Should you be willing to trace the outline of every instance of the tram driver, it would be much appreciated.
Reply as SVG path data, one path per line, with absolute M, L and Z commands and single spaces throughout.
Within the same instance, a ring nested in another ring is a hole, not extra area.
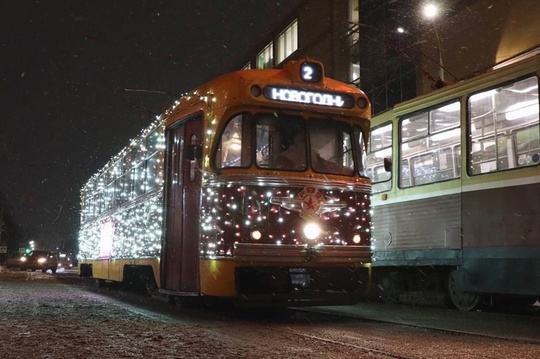
M 293 170 L 304 170 L 306 167 L 307 158 L 306 153 L 306 133 L 302 130 L 298 130 L 293 136 L 292 142 L 287 149 L 280 154 L 285 168 Z M 325 146 L 325 143 L 318 143 L 315 141 L 311 145 L 311 161 L 313 169 L 318 172 L 347 175 L 351 175 L 355 172 L 352 168 L 341 165 L 323 157 L 321 149 Z

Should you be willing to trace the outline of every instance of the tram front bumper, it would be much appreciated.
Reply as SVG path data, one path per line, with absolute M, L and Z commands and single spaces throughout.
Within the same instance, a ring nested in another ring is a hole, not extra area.
M 252 244 L 238 244 L 233 258 L 202 261 L 201 288 L 204 295 L 227 296 L 245 304 L 250 303 L 264 303 L 268 305 L 288 305 L 350 304 L 357 301 L 366 288 L 369 276 L 368 267 L 371 256 L 371 249 L 366 247 L 326 246 L 311 248 L 304 246 L 279 246 Z

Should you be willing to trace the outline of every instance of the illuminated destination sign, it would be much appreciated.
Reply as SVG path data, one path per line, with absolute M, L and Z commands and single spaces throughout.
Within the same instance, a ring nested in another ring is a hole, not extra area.
M 354 105 L 354 97 L 346 94 L 326 92 L 322 92 L 291 88 L 268 86 L 263 89 L 264 91 L 265 97 L 272 100 L 297 103 L 318 105 L 323 106 L 346 108 L 352 108 Z

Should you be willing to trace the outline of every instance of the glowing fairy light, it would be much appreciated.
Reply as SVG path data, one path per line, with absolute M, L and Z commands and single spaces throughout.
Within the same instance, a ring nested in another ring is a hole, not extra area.
M 99 242 L 103 235 L 102 223 L 111 223 L 114 227 L 114 232 L 109 235 L 111 243 L 110 255 L 116 258 L 135 258 L 160 256 L 163 216 L 163 181 L 164 120 L 157 116 L 155 121 L 142 131 L 140 135 L 131 141 L 129 145 L 112 158 L 106 166 L 91 177 L 81 191 L 81 228 L 79 234 L 80 256 L 87 258 L 98 258 L 100 249 Z M 145 201 L 137 201 L 130 204 L 131 200 L 144 197 Z
M 88 258 L 95 258 L 101 232 L 99 224 L 108 219 L 115 224 L 112 236 L 112 255 L 116 258 L 160 257 L 165 212 L 163 208 L 165 139 L 164 126 L 166 116 L 161 116 L 115 157 L 98 173 L 90 179 L 81 192 L 81 254 Z M 220 176 L 209 170 L 211 154 L 207 151 L 214 144 L 219 119 L 211 109 L 205 113 L 203 136 L 200 140 L 203 145 L 203 185 L 201 195 L 200 221 L 198 228 L 201 238 L 199 245 L 201 256 L 211 258 L 234 255 L 234 243 L 245 243 L 252 240 L 247 233 L 253 230 L 253 224 L 261 228 L 262 236 L 258 243 L 284 245 L 305 245 L 305 239 L 297 230 L 305 220 L 298 215 L 301 204 L 295 200 L 299 190 L 290 184 L 274 187 L 268 185 L 264 178 L 250 185 L 242 185 L 237 181 L 231 180 L 221 183 L 216 183 Z M 346 200 L 348 207 L 332 212 L 315 214 L 320 225 L 326 227 L 325 232 L 310 244 L 315 245 L 353 245 L 351 227 L 362 222 L 366 225 L 357 231 L 364 235 L 370 224 L 369 215 L 360 213 L 360 207 L 355 211 L 354 207 L 368 205 L 370 196 L 355 194 L 352 187 L 345 190 L 324 190 L 326 201 L 330 206 Z M 210 93 L 203 94 L 191 93 L 185 95 L 176 102 L 176 106 L 187 106 L 203 100 L 208 104 L 216 102 L 216 97 Z M 292 206 L 287 208 L 269 202 L 273 196 L 282 198 Z

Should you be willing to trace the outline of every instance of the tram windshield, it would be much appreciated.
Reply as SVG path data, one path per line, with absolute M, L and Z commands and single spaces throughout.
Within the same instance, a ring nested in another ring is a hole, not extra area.
M 241 114 L 233 118 L 228 124 L 222 134 L 215 159 L 217 168 L 246 167 L 251 166 L 253 161 L 258 168 L 292 171 L 304 171 L 310 168 L 315 172 L 333 174 L 354 175 L 356 167 L 362 172 L 361 163 L 355 167 L 355 161 L 361 162 L 363 149 L 363 138 L 361 129 L 344 122 L 320 118 L 311 118 L 307 120 L 303 117 L 271 114 L 259 114 L 253 117 L 246 114 Z M 250 149 L 254 144 L 254 151 Z

